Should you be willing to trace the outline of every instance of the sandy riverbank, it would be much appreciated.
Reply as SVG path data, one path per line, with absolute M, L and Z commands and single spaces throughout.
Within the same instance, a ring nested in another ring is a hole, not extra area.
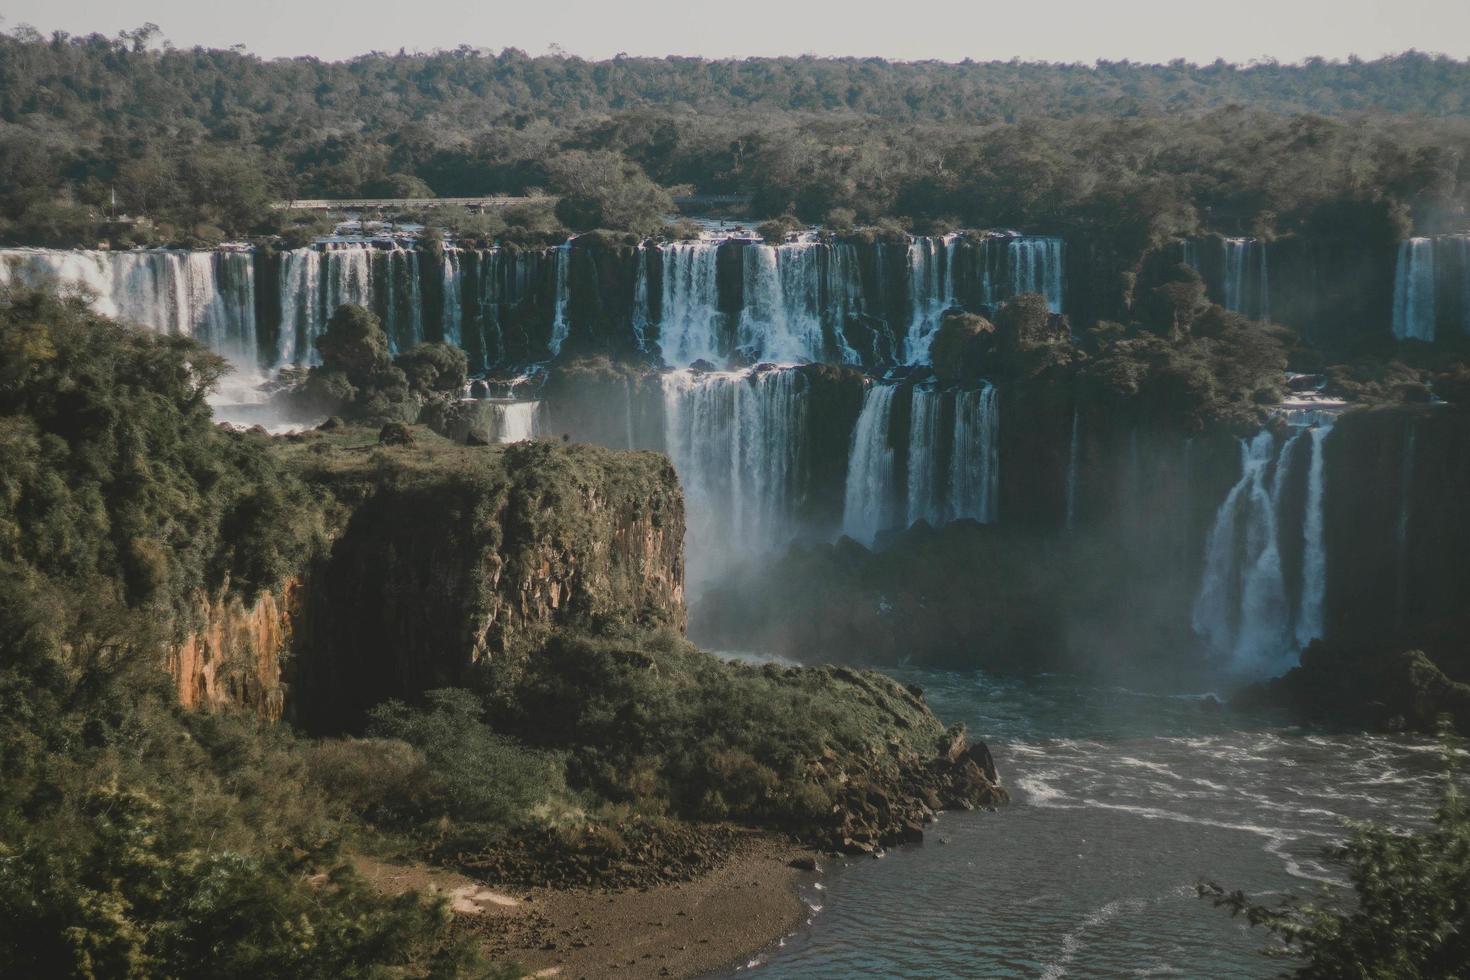
M 812 856 L 811 852 L 773 835 L 751 832 L 742 836 L 729 857 L 712 871 L 690 882 L 678 882 L 644 889 L 612 892 L 592 889 L 507 889 L 421 864 L 395 864 L 363 857 L 354 862 L 361 874 L 387 892 L 438 890 L 449 894 L 460 927 L 478 937 L 488 955 L 519 962 L 538 975 L 572 978 L 635 977 L 686 978 L 700 976 L 736 963 L 799 927 L 807 911 L 795 892 L 798 884 L 813 874 L 789 868 L 791 859 Z

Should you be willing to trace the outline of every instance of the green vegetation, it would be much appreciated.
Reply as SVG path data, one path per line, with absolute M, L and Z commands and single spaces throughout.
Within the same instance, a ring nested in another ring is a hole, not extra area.
M 163 654 L 191 628 L 196 597 L 223 593 L 246 596 L 274 586 L 312 550 L 321 530 L 319 510 L 309 492 L 274 460 L 264 439 L 216 430 L 203 399 L 222 365 L 191 343 L 137 332 L 91 314 L 79 302 L 21 293 L 0 301 L 0 616 L 0 852 L 0 959 L 8 972 L 29 976 L 364 977 L 388 968 L 425 976 L 470 965 L 442 910 L 413 896 L 388 902 L 368 892 L 334 856 L 344 829 L 308 785 L 294 739 L 243 718 L 199 715 L 180 710 L 163 669 Z
M 922 231 L 954 226 L 1070 228 L 1136 253 L 1145 242 L 1201 230 L 1269 236 L 1295 231 L 1372 236 L 1464 226 L 1470 150 L 1470 64 L 1413 53 L 1372 61 L 1189 65 L 886 62 L 880 59 L 582 59 L 462 48 L 428 55 L 369 55 L 338 64 L 307 59 L 265 61 L 237 51 L 159 48 L 156 27 L 120 35 L 44 38 L 21 26 L 0 39 L 0 240 L 66 245 L 105 237 L 121 242 L 206 242 L 227 235 L 279 233 L 292 219 L 266 211 L 269 199 L 406 195 L 418 197 L 562 191 L 561 220 L 578 229 L 652 230 L 669 188 L 685 186 L 707 193 L 752 193 L 757 219 L 793 213 L 806 222 L 896 222 Z M 480 236 L 552 231 L 549 201 L 533 213 L 474 216 L 431 208 L 428 219 Z M 109 222 L 113 190 L 123 212 L 145 221 L 125 226 Z
M 472 448 L 396 422 L 412 439 L 387 446 L 371 426 L 274 439 L 215 427 L 204 399 L 223 365 L 190 341 L 153 336 L 94 315 L 80 301 L 21 291 L 0 298 L 0 703 L 0 963 L 23 976 L 312 977 L 506 975 L 480 962 L 441 904 L 378 895 L 351 872 L 350 849 L 430 859 L 511 882 L 654 883 L 707 869 L 733 837 L 696 823 L 731 819 L 790 831 L 834 847 L 866 850 L 919 833 L 932 808 L 1004 798 L 957 729 L 945 731 L 916 694 L 877 674 L 725 665 L 680 638 L 682 507 L 668 461 L 655 455 L 538 443 Z M 288 717 L 332 737 L 312 739 L 235 711 L 185 711 L 167 668 L 209 601 L 250 600 L 308 578 L 292 649 Z M 437 344 L 391 359 L 372 316 L 344 306 L 323 339 L 321 372 L 360 393 L 396 388 L 427 397 L 462 381 L 463 355 Z
M 1353 823 L 1347 840 L 1326 850 L 1327 858 L 1344 870 L 1354 892 L 1351 900 L 1331 890 L 1312 902 L 1293 895 L 1274 907 L 1256 904 L 1240 891 L 1227 893 L 1219 884 L 1200 885 L 1200 893 L 1235 915 L 1244 915 L 1252 926 L 1265 926 L 1281 943 L 1267 953 L 1305 960 L 1291 975 L 1306 980 L 1351 977 L 1409 980 L 1462 977 L 1470 960 L 1470 811 L 1454 782 L 1452 768 L 1446 775 L 1443 796 L 1429 829 L 1410 831 L 1374 823 Z
M 316 343 L 323 364 L 311 368 L 303 384 L 286 395 L 304 415 L 339 414 L 348 419 L 372 422 L 416 420 L 425 400 L 448 395 L 457 396 L 467 381 L 467 360 L 464 351 L 443 341 L 423 342 L 393 358 L 388 339 L 377 315 L 362 306 L 342 305 L 334 312 Z

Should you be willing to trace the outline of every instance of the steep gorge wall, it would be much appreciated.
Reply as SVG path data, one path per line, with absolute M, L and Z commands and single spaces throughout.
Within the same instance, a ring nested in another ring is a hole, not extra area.
M 283 663 L 289 656 L 301 599 L 301 582 L 294 578 L 277 589 L 265 592 L 248 604 L 236 595 L 198 602 L 198 626 L 171 651 L 167 664 L 182 706 L 198 709 L 240 708 L 272 721 L 281 718 L 285 703 L 285 690 L 282 680 Z
M 322 442 L 302 474 L 331 494 L 341 508 L 341 523 L 327 550 L 282 587 L 247 604 L 235 597 L 200 604 L 199 626 L 172 651 L 168 661 L 182 704 L 200 708 L 242 708 L 272 720 L 287 715 L 308 729 L 326 731 L 354 727 L 365 709 L 388 698 L 410 699 L 428 688 L 466 682 L 474 665 L 488 658 L 522 656 L 552 629 L 571 628 L 596 633 L 657 629 L 684 630 L 683 560 L 684 510 L 676 476 L 663 456 L 541 443 L 498 448 L 437 446 L 423 453 L 375 451 L 373 460 L 356 451 Z
M 287 709 L 305 727 L 323 729 L 353 725 L 366 708 L 390 697 L 411 698 L 427 688 L 465 682 L 473 666 L 487 658 L 521 656 L 552 628 L 569 627 L 600 634 L 633 629 L 684 629 L 683 560 L 684 511 L 677 480 L 666 459 L 652 454 L 611 452 L 593 447 L 527 443 L 494 450 L 472 448 L 435 453 L 421 470 L 374 482 L 364 498 L 355 505 L 327 555 L 309 571 Z

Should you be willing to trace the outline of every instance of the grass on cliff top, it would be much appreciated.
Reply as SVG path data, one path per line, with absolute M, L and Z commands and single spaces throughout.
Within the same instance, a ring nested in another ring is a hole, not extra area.
M 587 487 L 595 483 L 607 488 L 609 497 L 647 489 L 651 479 L 662 479 L 671 466 L 662 454 L 637 450 L 614 450 L 582 443 L 562 444 L 549 439 L 507 445 L 471 446 L 454 442 L 422 426 L 410 427 L 414 439 L 411 445 L 380 445 L 378 427 L 348 425 L 331 431 L 316 430 L 272 440 L 272 450 L 279 460 L 311 483 L 344 490 L 354 484 L 403 484 L 437 480 L 448 474 L 515 477 L 537 470 L 544 478 L 571 480 Z

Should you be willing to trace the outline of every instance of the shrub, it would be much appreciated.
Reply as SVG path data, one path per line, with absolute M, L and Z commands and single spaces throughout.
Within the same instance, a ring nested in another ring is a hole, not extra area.
M 1271 954 L 1292 956 L 1306 961 L 1292 975 L 1313 980 L 1344 977 L 1388 978 L 1462 978 L 1470 961 L 1470 810 L 1454 784 L 1452 772 L 1446 775 L 1444 791 L 1430 828 L 1414 833 L 1372 823 L 1353 823 L 1347 841 L 1327 848 L 1326 857 L 1343 868 L 1354 890 L 1351 902 L 1330 891 L 1314 903 L 1292 895 L 1274 907 L 1253 904 L 1240 890 L 1228 893 L 1216 883 L 1199 885 L 1200 894 L 1272 933 L 1283 944 Z

